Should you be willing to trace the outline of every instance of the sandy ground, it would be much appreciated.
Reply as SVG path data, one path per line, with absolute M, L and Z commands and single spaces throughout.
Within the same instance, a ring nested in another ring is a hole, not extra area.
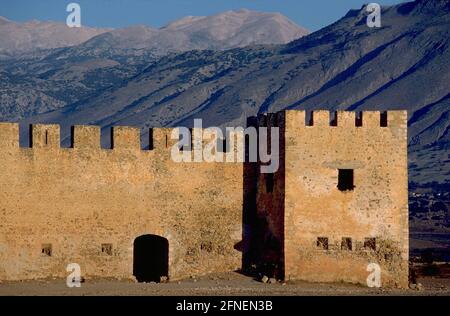
M 85 295 L 92 296 L 115 295 L 146 295 L 195 296 L 207 295 L 222 296 L 235 296 L 296 295 L 426 295 L 441 295 L 450 296 L 450 279 L 436 278 L 422 278 L 417 281 L 423 285 L 423 290 L 400 290 L 372 289 L 361 286 L 345 284 L 328 284 L 296 282 L 269 284 L 264 284 L 237 273 L 217 274 L 175 282 L 160 284 L 135 283 L 131 281 L 107 280 L 87 280 L 81 284 L 81 288 L 68 288 L 63 280 L 47 280 L 16 282 L 0 282 L 0 296 L 11 295 L 61 295 L 76 296 Z

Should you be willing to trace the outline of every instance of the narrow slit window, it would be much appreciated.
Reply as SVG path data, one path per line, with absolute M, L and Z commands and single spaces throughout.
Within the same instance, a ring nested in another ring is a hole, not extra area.
M 52 245 L 50 244 L 43 244 L 41 248 L 41 251 L 42 255 L 47 256 L 52 256 Z
M 341 246 L 341 250 L 346 250 L 351 251 L 352 249 L 352 239 L 348 237 L 344 237 L 343 239 L 342 237 Z
M 352 169 L 339 169 L 338 172 L 338 189 L 341 191 L 350 191 L 354 190 L 355 186 L 354 185 L 354 170 Z
M 112 127 L 109 129 L 109 133 L 110 149 L 114 149 L 114 131 Z
M 327 237 L 318 237 L 317 240 L 317 244 L 316 242 L 317 248 L 324 250 L 328 250 L 329 248 L 329 242 Z
M 250 149 L 250 135 L 246 134 L 244 139 L 245 141 L 245 162 L 250 162 L 250 156 L 251 158 Z
M 48 145 L 48 131 L 45 131 L 45 145 Z

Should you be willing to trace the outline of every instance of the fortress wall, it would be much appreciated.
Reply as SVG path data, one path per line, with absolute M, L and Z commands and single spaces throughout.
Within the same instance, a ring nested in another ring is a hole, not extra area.
M 362 112 L 362 126 L 357 126 L 354 112 L 337 112 L 337 126 L 330 126 L 330 113 L 326 111 L 313 112 L 313 126 L 305 126 L 305 111 L 286 111 L 286 127 L 285 170 L 286 176 L 285 199 L 285 279 L 298 279 L 310 281 L 343 281 L 365 284 L 369 274 L 366 270 L 368 263 L 378 263 L 382 268 L 381 281 L 383 286 L 408 287 L 408 193 L 407 170 L 407 114 L 403 111 L 387 112 L 387 127 L 381 127 L 380 122 L 384 121 L 379 112 Z M 338 169 L 352 169 L 354 173 L 354 191 L 342 191 L 338 189 Z M 342 237 L 351 238 L 352 250 L 341 250 Z M 328 237 L 328 251 L 317 246 L 318 237 Z M 364 248 L 365 238 L 376 238 L 376 249 Z
M 18 141 L 18 124 L 0 123 L 0 279 L 12 280 L 67 276 L 66 265 L 73 262 L 80 264 L 82 275 L 86 277 L 107 277 L 130 278 L 133 272 L 133 242 L 138 236 L 149 234 L 161 235 L 169 241 L 169 275 L 172 280 L 212 272 L 236 270 L 241 267 L 241 253 L 233 248 L 242 239 L 242 182 L 243 170 L 242 163 L 175 163 L 170 158 L 170 149 L 174 142 L 170 139 L 171 129 L 153 129 L 153 150 L 140 150 L 139 129 L 124 127 L 113 127 L 113 149 L 100 149 L 100 128 L 93 126 L 77 126 L 73 128 L 73 148 L 59 148 L 59 125 L 35 125 L 32 129 L 32 148 L 20 148 Z M 102 252 L 102 244 L 112 244 L 112 255 Z M 51 245 L 51 256 L 41 253 Z

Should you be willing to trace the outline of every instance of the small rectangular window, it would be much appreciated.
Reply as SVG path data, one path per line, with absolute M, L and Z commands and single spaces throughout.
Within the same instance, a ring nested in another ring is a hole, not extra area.
M 41 253 L 46 256 L 52 256 L 52 245 L 50 244 L 42 244 L 41 249 Z
M 108 244 L 110 243 L 106 244 L 102 244 L 101 246 L 101 249 L 102 253 L 107 255 L 112 256 L 113 253 L 112 244 Z
M 338 172 L 338 189 L 341 191 L 350 191 L 354 190 L 355 186 L 354 185 L 354 170 L 352 169 L 339 169 Z
M 368 250 L 376 250 L 376 239 L 374 238 L 365 238 L 364 243 L 364 248 Z
M 351 251 L 352 249 L 352 239 L 348 237 L 344 237 L 343 239 L 342 237 L 341 246 L 341 250 L 347 250 Z
M 326 237 L 318 237 L 317 240 L 317 246 L 319 249 L 328 250 L 329 248 L 328 242 L 328 238 Z
M 213 251 L 213 246 L 212 242 L 208 242 L 210 241 L 201 243 L 200 247 L 202 251 L 211 252 Z

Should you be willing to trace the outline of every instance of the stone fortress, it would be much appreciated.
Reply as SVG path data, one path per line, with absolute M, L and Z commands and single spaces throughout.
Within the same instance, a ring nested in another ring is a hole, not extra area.
M 301 280 L 319 282 L 346 282 L 366 284 L 368 263 L 377 263 L 381 268 L 381 286 L 408 287 L 408 236 L 407 116 L 406 111 L 362 112 L 360 117 L 353 112 L 314 111 L 307 121 L 305 111 L 288 111 L 262 115 L 248 124 L 280 128 L 280 166 L 276 174 L 261 174 L 259 163 L 175 163 L 170 156 L 170 148 L 176 141 L 171 139 L 171 128 L 157 128 L 150 130 L 150 149 L 141 149 L 140 129 L 127 127 L 113 127 L 111 149 L 100 147 L 101 128 L 93 126 L 74 126 L 72 133 L 72 146 L 61 149 L 59 125 L 32 125 L 29 147 L 19 147 L 19 124 L 0 123 L 0 280 L 18 280 L 54 277 L 66 278 L 68 263 L 79 263 L 83 277 L 135 278 L 139 281 L 157 281 L 166 276 L 171 280 L 217 272 L 240 270 L 246 272 L 259 270 L 285 280 Z M 236 153 L 238 144 L 229 150 Z

